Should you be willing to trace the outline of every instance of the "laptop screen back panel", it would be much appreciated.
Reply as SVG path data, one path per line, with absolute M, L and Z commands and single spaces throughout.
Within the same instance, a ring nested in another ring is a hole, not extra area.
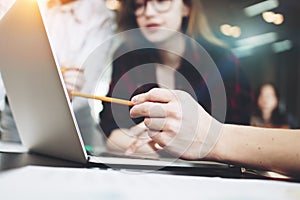
M 23 144 L 31 151 L 83 163 L 86 162 L 87 157 L 81 137 L 75 119 L 65 87 L 62 82 L 63 80 L 58 68 L 50 46 L 41 15 L 39 10 L 37 1 L 33 0 L 17 0 L 16 2 L 0 22 L 0 68 L 9 101 L 16 123 Z

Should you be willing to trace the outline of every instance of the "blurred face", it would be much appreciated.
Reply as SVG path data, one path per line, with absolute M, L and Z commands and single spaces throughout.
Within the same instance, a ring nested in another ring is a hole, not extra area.
M 159 29 L 167 29 L 180 32 L 183 18 L 189 15 L 189 9 L 183 2 L 183 0 L 134 0 L 135 4 L 135 14 L 138 26 L 142 29 L 142 33 L 147 40 L 154 43 L 158 43 L 163 42 L 167 40 L 173 36 L 172 31 L 163 31 Z
M 278 104 L 278 100 L 276 96 L 275 90 L 274 90 L 273 86 L 269 85 L 266 85 L 262 87 L 261 90 L 258 100 L 258 105 L 262 111 L 263 112 L 270 112 L 274 110 L 277 106 Z

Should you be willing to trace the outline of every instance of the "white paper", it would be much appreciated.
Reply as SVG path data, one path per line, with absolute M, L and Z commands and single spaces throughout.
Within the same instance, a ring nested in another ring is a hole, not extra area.
M 39 167 L 29 166 L 6 172 L 0 174 L 0 199 L 8 199 L 12 200 L 17 199 L 70 199 L 74 200 L 79 199 L 98 200 L 103 199 L 108 200 L 131 199 L 195 199 L 250 200 L 256 199 L 289 200 L 293 200 L 300 199 L 300 184 L 283 182 L 279 181 L 263 180 L 213 178 L 205 177 L 168 175 L 149 173 L 108 170 L 90 169 Z

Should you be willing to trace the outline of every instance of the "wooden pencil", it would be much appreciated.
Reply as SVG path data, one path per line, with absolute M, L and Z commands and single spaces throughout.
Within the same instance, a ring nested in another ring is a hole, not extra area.
M 130 106 L 133 106 L 134 105 L 131 101 L 120 99 L 110 97 L 102 96 L 98 96 L 86 94 L 81 93 L 73 91 L 72 90 L 71 95 L 74 96 L 80 97 L 93 99 L 100 100 L 105 102 L 109 102 L 119 104 Z

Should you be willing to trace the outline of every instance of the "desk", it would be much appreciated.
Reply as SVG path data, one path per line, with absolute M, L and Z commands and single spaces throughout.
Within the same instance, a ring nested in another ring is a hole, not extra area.
M 95 200 L 103 199 L 107 200 L 158 199 L 254 199 L 263 200 L 267 199 L 278 200 L 293 200 L 300 199 L 300 184 L 283 182 L 284 181 L 272 181 L 249 179 L 240 179 L 214 178 L 199 176 L 184 176 L 153 173 L 107 170 L 79 168 L 80 166 L 75 164 L 37 155 L 24 154 L 18 155 L 7 155 L 1 154 L 1 169 L 5 170 L 30 164 L 45 165 L 49 162 L 57 167 L 29 166 L 7 171 L 0 172 L 0 199 L 8 199 L 12 200 L 17 199 L 23 200 L 24 199 L 65 199 L 80 200 L 84 199 Z M 6 162 L 13 162 L 7 166 Z
M 0 199 L 70 199 L 74 200 L 89 199 L 106 199 L 110 200 L 129 199 L 198 199 L 271 199 L 275 200 L 286 199 L 291 200 L 300 199 L 300 184 L 284 182 L 284 181 L 259 180 L 254 177 L 242 175 L 233 179 L 215 177 L 211 178 L 206 176 L 186 176 L 155 173 L 109 170 L 102 170 L 98 168 L 94 168 L 88 169 L 81 164 L 70 162 L 41 155 L 26 153 L 21 154 L 7 153 L 0 153 Z
M 6 171 L 6 170 L 18 168 L 30 165 L 44 166 L 61 167 L 76 167 L 74 168 L 85 167 L 81 164 L 67 161 L 46 156 L 37 154 L 23 153 L 0 153 L 0 172 Z
M 0 152 L 0 173 L 12 169 L 14 169 L 31 165 L 38 166 L 62 167 L 77 168 L 93 168 L 97 165 L 91 165 L 89 166 L 82 164 L 60 159 L 55 158 L 43 155 L 31 153 L 8 153 Z M 234 169 L 222 170 L 209 170 L 189 169 L 188 171 L 184 171 L 178 168 L 170 168 L 167 167 L 155 173 L 165 174 L 182 175 L 195 176 L 218 177 L 228 178 L 259 179 L 266 179 L 266 178 L 258 175 L 252 174 L 242 174 L 238 168 Z
M 6 170 L 18 168 L 30 165 L 41 166 L 60 167 L 83 168 L 94 168 L 98 165 L 86 165 L 65 160 L 55 158 L 43 155 L 31 153 L 8 153 L 0 152 L 0 172 L 6 171 Z M 258 176 L 252 175 L 242 174 L 238 168 L 235 169 L 221 170 L 216 169 L 212 170 L 198 169 L 194 169 L 182 170 L 182 168 L 174 167 L 166 167 L 155 173 L 167 174 L 186 175 L 215 177 L 236 178 L 263 178 Z

